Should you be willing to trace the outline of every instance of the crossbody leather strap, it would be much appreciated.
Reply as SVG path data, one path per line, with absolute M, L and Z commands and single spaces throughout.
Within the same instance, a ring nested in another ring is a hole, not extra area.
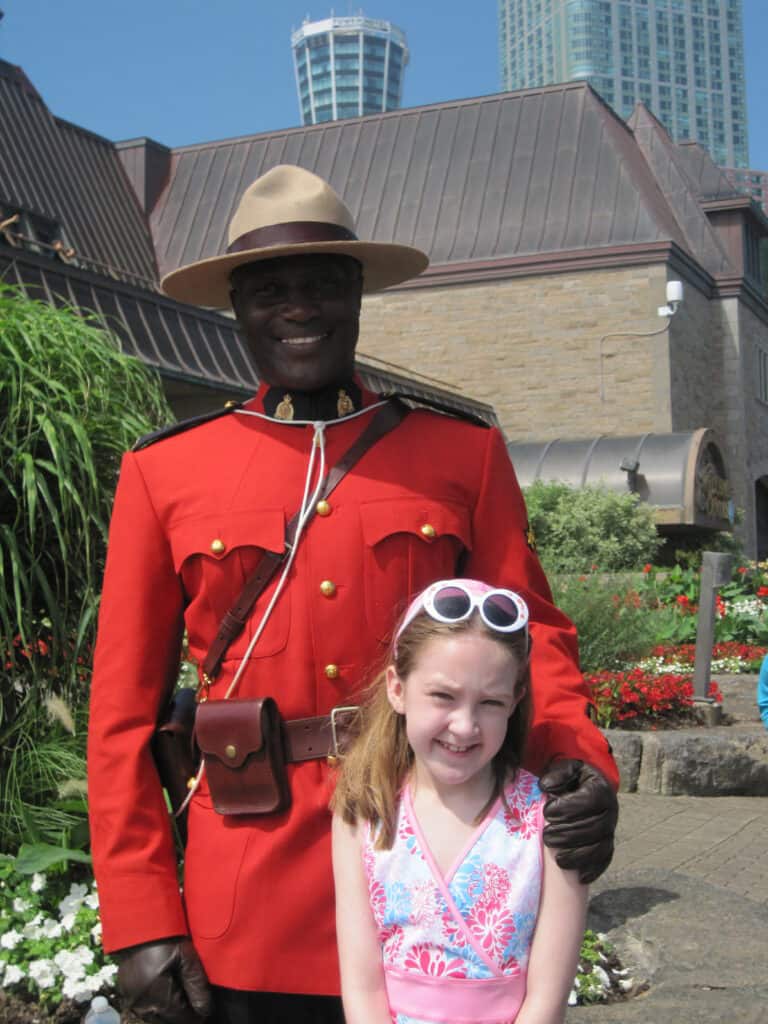
M 243 630 L 255 602 L 288 556 L 298 528 L 299 516 L 298 511 L 291 519 L 286 528 L 286 548 L 280 553 L 266 551 L 235 602 L 222 619 L 218 631 L 203 663 L 203 679 L 206 684 L 210 683 L 219 672 L 223 658 L 229 646 Z M 327 498 L 349 471 L 374 444 L 397 426 L 411 410 L 398 399 L 390 399 L 376 414 L 365 429 L 328 473 L 318 501 Z M 311 509 L 307 521 L 307 526 L 316 513 L 316 505 Z

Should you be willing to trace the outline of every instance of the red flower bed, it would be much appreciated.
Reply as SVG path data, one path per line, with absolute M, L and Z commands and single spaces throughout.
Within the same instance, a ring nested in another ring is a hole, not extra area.
M 638 667 L 626 672 L 603 672 L 586 676 L 597 711 L 598 724 L 603 727 L 621 726 L 633 728 L 645 725 L 655 728 L 660 722 L 673 724 L 694 719 L 693 684 L 691 676 L 676 674 L 651 675 Z M 716 683 L 710 683 L 710 696 L 719 702 L 723 701 L 722 695 Z
M 749 671 L 758 671 L 760 664 L 768 651 L 768 647 L 746 644 L 735 641 L 714 644 L 713 649 L 713 659 L 737 658 L 745 663 Z M 660 657 L 672 662 L 694 665 L 695 657 L 695 644 L 672 645 L 664 644 L 654 648 L 651 654 L 655 657 Z

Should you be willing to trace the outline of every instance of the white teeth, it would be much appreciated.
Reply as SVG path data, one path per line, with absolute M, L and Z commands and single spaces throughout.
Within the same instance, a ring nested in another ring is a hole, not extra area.
M 298 346 L 311 344 L 319 341 L 323 339 L 326 335 L 316 335 L 318 336 L 313 336 L 294 338 L 286 338 L 280 339 L 281 342 L 292 346 Z
M 467 746 L 459 746 L 453 745 L 443 741 L 443 746 L 447 748 L 450 751 L 459 753 L 464 752 L 471 748 Z

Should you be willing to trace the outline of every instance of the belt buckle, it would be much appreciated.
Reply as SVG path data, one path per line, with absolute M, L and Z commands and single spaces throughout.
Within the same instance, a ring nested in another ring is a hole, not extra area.
M 329 765 L 335 766 L 342 755 L 339 752 L 338 746 L 337 725 L 337 715 L 346 712 L 355 712 L 359 710 L 359 706 L 356 705 L 352 706 L 338 706 L 331 709 L 330 716 L 332 739 L 332 748 L 326 759 Z

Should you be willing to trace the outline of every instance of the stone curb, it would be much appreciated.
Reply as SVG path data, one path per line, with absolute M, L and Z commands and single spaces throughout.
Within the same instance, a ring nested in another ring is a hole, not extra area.
M 604 734 L 610 743 L 620 771 L 620 792 L 676 796 L 768 796 L 768 734 L 765 730 L 731 729 L 715 732 L 700 728 L 653 732 L 645 731 L 604 730 Z

